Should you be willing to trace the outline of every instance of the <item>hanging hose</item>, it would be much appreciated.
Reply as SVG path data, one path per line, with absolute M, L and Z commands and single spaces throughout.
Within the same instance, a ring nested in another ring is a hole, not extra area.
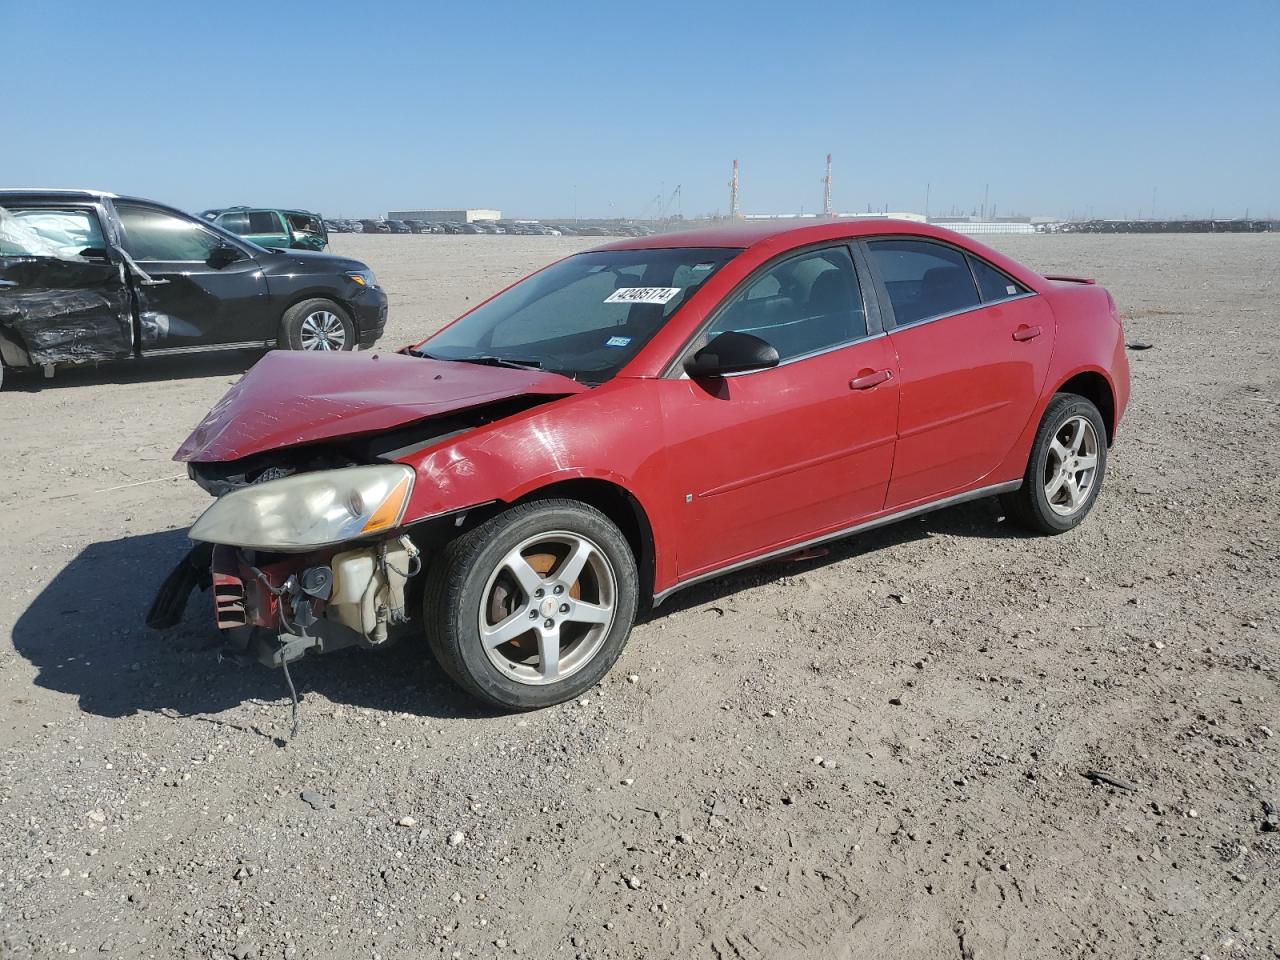
M 250 569 L 276 599 L 281 625 L 285 632 L 297 636 L 308 637 L 305 628 L 290 623 L 286 614 L 284 601 L 287 591 L 282 587 L 274 587 L 264 573 L 256 567 L 250 565 Z M 289 669 L 287 660 L 281 658 L 281 666 L 292 703 L 292 725 L 290 739 L 296 738 L 300 729 L 300 702 Z

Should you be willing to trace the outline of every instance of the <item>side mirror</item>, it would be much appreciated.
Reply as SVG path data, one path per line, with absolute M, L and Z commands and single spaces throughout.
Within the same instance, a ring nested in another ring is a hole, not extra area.
M 708 377 L 771 368 L 777 366 L 780 360 L 777 349 L 759 337 L 747 333 L 728 331 L 717 336 L 685 361 L 684 368 L 691 378 Z
M 215 248 L 210 255 L 207 262 L 213 268 L 220 269 L 243 258 L 239 249 L 229 244 L 224 243 Z

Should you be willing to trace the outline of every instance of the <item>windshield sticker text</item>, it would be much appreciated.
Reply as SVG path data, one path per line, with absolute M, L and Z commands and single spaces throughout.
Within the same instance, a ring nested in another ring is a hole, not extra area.
M 617 288 L 606 298 L 605 303 L 633 303 L 666 304 L 681 292 L 681 288 L 643 287 L 625 288 Z
M 627 347 L 633 338 L 620 336 L 613 336 L 607 340 L 606 345 L 612 347 Z

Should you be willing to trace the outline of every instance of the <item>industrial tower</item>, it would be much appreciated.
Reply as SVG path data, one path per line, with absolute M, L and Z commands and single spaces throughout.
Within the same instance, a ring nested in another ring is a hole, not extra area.
M 826 162 L 825 175 L 822 182 L 824 186 L 823 203 L 823 216 L 828 218 L 833 215 L 832 206 L 832 156 L 829 152 L 826 156 Z
M 741 216 L 739 208 L 739 187 L 738 162 L 735 158 L 732 163 L 732 175 L 729 183 L 730 189 L 730 204 L 729 215 L 731 219 L 736 219 Z

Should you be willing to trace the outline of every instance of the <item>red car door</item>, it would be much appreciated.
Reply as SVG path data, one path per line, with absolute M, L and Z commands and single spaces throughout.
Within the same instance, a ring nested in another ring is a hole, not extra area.
M 1052 312 L 1043 299 L 984 261 L 951 246 L 928 240 L 887 239 L 865 244 L 883 296 L 892 307 L 893 325 L 888 333 L 901 369 L 901 396 L 897 447 L 886 507 L 904 506 L 974 485 L 1003 461 L 1034 411 L 1048 371 L 1055 330 Z
M 775 368 L 719 378 L 691 379 L 682 374 L 659 383 L 672 497 L 682 518 L 677 539 L 677 566 L 682 579 L 846 526 L 882 508 L 892 465 L 898 404 L 897 364 L 886 338 L 868 329 L 861 289 L 847 246 L 815 250 L 764 268 L 720 308 L 701 342 L 731 329 L 754 334 L 776 346 L 782 362 Z

